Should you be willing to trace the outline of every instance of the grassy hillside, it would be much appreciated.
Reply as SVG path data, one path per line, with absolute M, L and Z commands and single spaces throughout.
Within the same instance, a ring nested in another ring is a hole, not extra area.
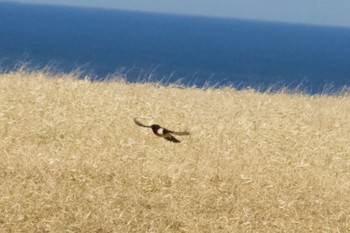
M 350 96 L 314 96 L 281 93 L 273 94 L 256 92 L 252 90 L 237 91 L 229 88 L 217 89 L 203 89 L 159 86 L 155 84 L 129 84 L 121 81 L 98 83 L 75 79 L 71 74 L 53 77 L 41 72 L 18 72 L 0 75 L 0 232 L 252 232 L 350 232 Z M 136 126 L 133 121 L 134 116 L 146 124 L 157 123 L 169 129 L 190 131 L 190 136 L 177 136 L 183 142 L 175 144 L 155 136 L 149 129 Z

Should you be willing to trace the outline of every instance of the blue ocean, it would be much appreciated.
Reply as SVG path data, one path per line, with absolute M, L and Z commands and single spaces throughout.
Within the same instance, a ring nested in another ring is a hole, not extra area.
M 144 81 L 161 81 L 165 83 L 180 82 L 185 85 L 208 86 L 220 86 L 231 85 L 239 89 L 249 87 L 261 90 L 284 87 L 292 89 L 297 88 L 308 93 L 318 93 L 328 90 L 337 90 L 345 86 L 350 86 L 350 28 L 341 28 L 241 20 L 160 14 L 101 9 L 40 5 L 20 4 L 1 2 L 0 7 L 0 72 L 9 72 L 25 62 L 28 69 L 41 69 L 49 65 L 54 72 L 68 72 L 79 69 L 82 76 L 88 75 L 95 80 L 104 80 L 116 75 L 122 76 L 131 82 Z

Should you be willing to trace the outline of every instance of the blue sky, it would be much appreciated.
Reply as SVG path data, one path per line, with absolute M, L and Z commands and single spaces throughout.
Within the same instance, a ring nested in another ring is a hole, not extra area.
M 43 3 L 66 5 L 72 5 L 92 7 L 115 8 L 122 9 L 169 13 L 195 15 L 226 17 L 260 20 L 288 22 L 322 25 L 343 26 L 350 28 L 350 0 L 4 0 L 10 2 Z

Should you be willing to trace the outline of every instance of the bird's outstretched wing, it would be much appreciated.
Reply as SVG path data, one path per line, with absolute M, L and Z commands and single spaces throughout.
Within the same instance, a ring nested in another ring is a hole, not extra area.
M 139 126 L 144 127 L 150 128 L 152 126 L 148 126 L 144 125 L 140 122 L 135 119 L 137 118 L 134 118 L 134 120 L 135 124 Z
M 182 136 L 186 135 L 190 135 L 190 133 L 185 131 L 184 132 L 180 132 L 170 131 L 172 134 Z
M 180 143 L 181 142 L 170 134 L 169 134 L 164 137 L 164 138 L 169 141 L 176 143 Z

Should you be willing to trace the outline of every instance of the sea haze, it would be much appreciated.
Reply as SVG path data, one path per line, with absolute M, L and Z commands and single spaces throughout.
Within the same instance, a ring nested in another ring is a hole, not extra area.
M 103 79 L 112 74 L 122 74 L 130 81 L 156 81 L 175 82 L 180 78 L 184 84 L 201 86 L 206 85 L 233 85 L 239 88 L 250 86 L 263 90 L 272 85 L 278 86 L 283 85 L 293 88 L 299 85 L 301 89 L 310 93 L 320 93 L 325 86 L 337 89 L 350 84 L 350 29 L 239 20 L 143 13 L 113 10 L 4 3 L 0 3 L 0 66 L 3 71 L 9 71 L 22 62 L 28 62 L 28 68 L 41 68 L 52 63 L 56 70 L 66 72 L 79 68 L 96 79 Z

